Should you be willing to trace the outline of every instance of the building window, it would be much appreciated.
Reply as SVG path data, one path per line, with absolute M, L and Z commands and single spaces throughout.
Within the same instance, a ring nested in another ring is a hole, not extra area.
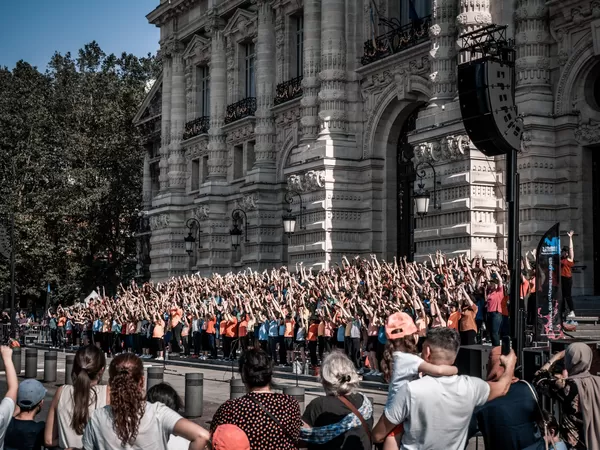
M 248 171 L 252 170 L 253 166 L 255 162 L 255 153 L 254 149 L 255 145 L 255 141 L 250 141 L 246 143 L 245 161 L 245 165 L 244 176 Z
M 202 168 L 201 183 L 205 183 L 207 181 L 208 177 L 208 163 L 209 157 L 210 156 L 206 155 L 202 157 Z
M 303 15 L 295 16 L 295 36 L 296 58 L 296 72 L 295 76 L 300 78 L 303 74 L 304 48 L 304 40 Z
M 233 149 L 233 180 L 238 180 L 244 176 L 244 154 L 243 145 L 236 145 Z
M 160 173 L 159 162 L 157 161 L 150 164 L 151 189 L 151 195 L 153 199 L 158 193 L 160 188 L 160 184 L 159 179 Z
M 205 116 L 210 116 L 210 74 L 208 66 L 199 67 L 198 74 L 199 100 L 200 104 L 200 117 Z
M 198 158 L 191 161 L 192 165 L 191 170 L 192 174 L 191 181 L 191 191 L 195 191 L 199 190 L 200 182 L 200 158 L 199 160 Z
M 245 52 L 245 97 L 256 97 L 255 86 L 255 47 L 254 43 L 244 44 Z
M 431 10 L 431 3 L 433 3 L 429 1 L 407 0 L 399 0 L 400 2 L 399 6 L 400 10 L 400 22 L 402 26 L 430 15 L 432 11 Z

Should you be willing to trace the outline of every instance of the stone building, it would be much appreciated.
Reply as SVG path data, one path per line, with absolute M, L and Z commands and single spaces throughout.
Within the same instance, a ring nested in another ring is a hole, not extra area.
M 459 34 L 492 23 L 508 25 L 507 33 L 516 45 L 516 100 L 525 130 L 519 159 L 521 236 L 524 249 L 534 248 L 544 231 L 559 220 L 563 231 L 576 229 L 576 265 L 582 266 L 574 281 L 577 294 L 600 294 L 600 240 L 593 231 L 600 228 L 600 24 L 600 0 L 163 0 L 146 18 L 161 30 L 160 51 L 164 69 L 135 118 L 146 137 L 143 202 L 151 224 L 151 273 L 156 280 L 197 271 L 204 274 L 301 263 L 318 269 L 338 262 L 342 255 L 377 255 L 388 260 L 399 254 L 421 258 L 438 250 L 494 258 L 505 249 L 504 158 L 485 158 L 469 141 L 462 124 L 457 89 L 457 66 L 466 55 L 459 53 Z M 434 193 L 427 216 L 415 218 L 412 198 L 419 174 L 426 189 Z M 290 207 L 297 220 L 295 233 L 288 237 L 283 230 L 282 217 Z M 187 223 L 199 241 L 189 257 L 183 240 L 188 234 Z M 229 231 L 236 226 L 243 232 L 241 245 L 233 249 Z M 293 192 L 291 205 L 284 200 L 287 191 Z

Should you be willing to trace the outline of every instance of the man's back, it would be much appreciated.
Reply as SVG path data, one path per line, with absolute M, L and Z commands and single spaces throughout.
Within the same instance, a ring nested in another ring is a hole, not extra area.
M 427 376 L 409 383 L 399 390 L 394 399 L 393 405 L 386 409 L 386 415 L 389 421 L 395 424 L 404 422 L 405 433 L 402 438 L 402 450 L 446 450 L 453 449 L 460 450 L 464 449 L 466 443 L 469 423 L 475 407 L 483 405 L 487 401 L 490 391 L 489 385 L 483 380 L 467 376 L 435 377 Z

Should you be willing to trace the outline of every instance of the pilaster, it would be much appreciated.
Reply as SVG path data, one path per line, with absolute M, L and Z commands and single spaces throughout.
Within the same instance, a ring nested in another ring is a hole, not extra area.
M 257 0 L 258 12 L 257 49 L 256 71 L 257 107 L 255 114 L 256 120 L 255 130 L 256 144 L 254 149 L 255 153 L 254 169 L 258 169 L 261 175 L 265 173 L 271 174 L 265 179 L 261 176 L 261 181 L 275 181 L 275 173 L 276 153 L 275 144 L 276 138 L 274 117 L 271 109 L 273 105 L 275 74 L 274 70 L 275 64 L 275 33 L 273 12 L 270 0 Z
M 455 36 L 456 30 L 455 21 L 457 0 L 433 0 L 433 16 L 432 25 L 430 29 L 431 43 L 431 48 L 430 52 L 431 60 L 431 71 L 430 78 L 432 85 L 432 96 L 430 100 L 430 106 L 441 106 L 453 100 L 456 94 L 456 61 Z
M 225 181 L 227 174 L 227 156 L 226 136 L 222 129 L 227 105 L 227 76 L 226 43 L 223 31 L 224 23 L 217 15 L 217 11 L 213 10 L 209 13 L 209 31 L 211 35 L 210 89 L 210 118 L 209 141 L 208 179 L 214 181 Z
M 303 78 L 302 82 L 303 94 L 301 101 L 302 109 L 301 126 L 302 124 L 302 134 L 301 143 L 308 143 L 314 140 L 318 136 L 319 130 L 319 93 L 320 83 L 319 74 L 321 70 L 321 0 L 305 0 L 303 13 L 304 15 L 304 55 Z
M 173 41 L 169 46 L 168 51 L 170 51 L 172 58 L 171 116 L 170 130 L 171 136 L 169 150 L 169 157 L 168 161 L 169 165 L 169 189 L 173 191 L 184 191 L 187 177 L 187 171 L 182 142 L 186 118 L 185 71 L 183 57 L 183 52 L 184 48 L 183 44 L 177 41 Z
M 161 55 L 163 71 L 162 80 L 163 86 L 162 90 L 161 121 L 161 143 L 159 169 L 160 169 L 159 176 L 160 192 L 163 193 L 169 188 L 169 182 L 168 169 L 169 147 L 171 135 L 171 88 L 172 64 L 171 55 L 167 52 L 167 48 L 163 45 L 161 48 Z
M 470 32 L 492 23 L 492 18 L 490 10 L 490 0 L 479 0 L 475 1 L 471 0 L 459 0 L 459 13 L 456 19 L 458 28 L 458 36 L 464 33 Z M 466 52 L 464 53 L 459 53 L 458 63 L 460 64 L 469 61 L 470 57 L 470 53 Z M 462 39 L 458 39 L 457 44 L 460 49 L 462 46 Z
M 149 210 L 152 206 L 152 184 L 150 166 L 149 155 L 147 150 L 144 155 L 143 176 L 143 181 L 142 188 L 143 186 L 142 206 L 144 210 Z
M 321 69 L 320 76 L 321 84 L 319 94 L 320 106 L 319 110 L 320 126 L 320 138 L 346 137 L 348 130 L 348 120 L 346 108 L 346 82 L 347 78 L 346 65 L 345 8 L 345 0 L 327 0 L 321 2 Z
M 546 115 L 551 115 L 553 108 L 553 97 L 550 82 L 550 49 L 548 43 L 550 39 L 547 16 L 548 10 L 544 0 L 518 0 L 515 13 L 516 25 L 515 41 L 516 45 L 516 60 L 515 64 L 516 76 L 516 98 L 519 104 L 519 113 L 523 114 Z

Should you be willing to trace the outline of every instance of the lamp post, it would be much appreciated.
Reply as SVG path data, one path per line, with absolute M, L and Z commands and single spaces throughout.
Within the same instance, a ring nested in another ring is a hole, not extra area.
M 424 186 L 423 179 L 426 175 L 425 168 L 422 166 L 429 166 L 433 172 L 433 182 L 434 186 L 433 197 L 434 210 L 440 210 L 441 206 L 437 200 L 437 176 L 435 168 L 429 161 L 421 161 L 415 168 L 415 172 L 418 179 L 418 191 L 413 194 L 415 206 L 415 211 L 418 216 L 422 218 L 428 213 L 431 195 L 429 191 Z
M 242 218 L 239 216 L 243 216 L 243 222 L 245 229 L 245 242 L 249 242 L 247 237 L 248 235 L 248 221 L 247 216 L 244 210 L 237 208 L 232 213 L 232 218 L 234 222 L 233 227 L 230 231 L 231 240 L 233 249 L 237 250 L 241 242 L 242 230 L 238 226 L 238 221 Z
M 303 215 L 302 211 L 305 209 L 302 199 L 301 194 L 296 191 L 287 191 L 285 196 L 285 200 L 289 205 L 287 213 L 282 216 L 283 221 L 284 231 L 289 237 L 295 232 L 296 221 L 296 217 L 292 213 L 291 204 L 293 203 L 294 199 L 293 200 L 294 194 L 298 196 L 300 208 L 299 215 L 300 230 L 305 229 L 305 226 L 302 219 Z
M 192 234 L 194 227 L 197 227 L 198 233 L 198 242 L 200 241 L 199 235 L 201 232 L 200 223 L 196 218 L 191 218 L 186 221 L 186 226 L 189 230 L 188 235 L 184 239 L 185 245 L 185 249 L 188 255 L 191 256 L 194 250 L 196 239 Z M 198 248 L 202 247 L 198 244 Z

